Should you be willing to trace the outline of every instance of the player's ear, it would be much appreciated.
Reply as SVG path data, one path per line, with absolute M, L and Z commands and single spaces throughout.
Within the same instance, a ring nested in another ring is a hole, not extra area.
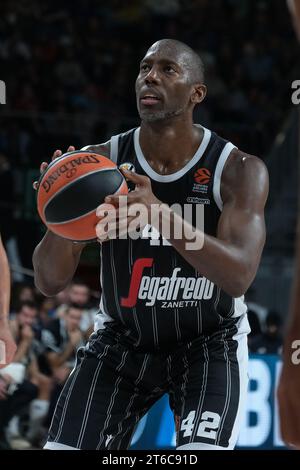
M 207 87 L 203 84 L 194 84 L 193 87 L 191 98 L 191 102 L 196 105 L 197 104 L 201 103 L 204 99 L 206 95 L 207 91 Z

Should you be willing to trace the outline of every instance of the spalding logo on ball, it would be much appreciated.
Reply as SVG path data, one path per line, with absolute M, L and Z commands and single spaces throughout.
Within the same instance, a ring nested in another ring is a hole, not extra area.
M 128 194 L 128 188 L 125 180 L 115 163 L 105 157 L 90 151 L 73 151 L 65 154 L 51 162 L 40 178 L 37 194 L 37 206 L 39 215 L 49 230 L 62 237 L 75 241 L 90 241 L 96 239 L 95 227 L 99 220 L 96 214 L 96 209 L 104 200 L 107 195 L 114 194 Z

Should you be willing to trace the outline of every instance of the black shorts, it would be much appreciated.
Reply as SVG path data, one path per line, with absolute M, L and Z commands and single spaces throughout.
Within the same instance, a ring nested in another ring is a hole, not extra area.
M 180 347 L 171 353 L 140 353 L 125 347 L 105 330 L 100 330 L 91 336 L 89 346 L 78 351 L 76 366 L 69 377 L 59 398 L 50 429 L 45 449 L 127 449 L 139 420 L 161 396 L 168 392 L 170 399 L 170 405 L 174 412 L 177 434 L 177 449 L 234 449 L 238 434 L 240 417 L 247 391 L 247 363 L 248 359 L 247 344 L 247 336 L 249 329 L 247 318 L 243 316 L 232 325 L 209 336 L 202 336 Z

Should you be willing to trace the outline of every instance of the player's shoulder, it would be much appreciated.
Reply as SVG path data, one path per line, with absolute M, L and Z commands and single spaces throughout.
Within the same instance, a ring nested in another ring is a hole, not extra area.
M 258 157 L 244 152 L 238 149 L 234 148 L 228 158 L 223 170 L 221 182 L 221 189 L 222 199 L 224 203 L 237 199 L 249 201 L 249 197 L 253 201 L 257 201 L 257 203 L 264 205 L 268 195 L 269 185 L 268 171 L 263 161 Z
M 88 150 L 102 155 L 108 158 L 110 158 L 111 150 L 111 143 L 113 139 L 117 139 L 119 141 L 120 138 L 123 138 L 132 137 L 134 132 L 136 128 L 133 128 L 128 130 L 117 135 L 112 136 L 109 140 L 103 143 L 94 145 L 89 145 L 85 146 L 80 150 Z
M 254 155 L 246 153 L 235 147 L 231 152 L 229 157 L 225 165 L 223 172 L 222 178 L 225 182 L 235 184 L 242 183 L 251 180 L 252 184 L 255 180 L 261 183 L 264 181 L 268 183 L 268 171 L 266 166 L 262 159 Z

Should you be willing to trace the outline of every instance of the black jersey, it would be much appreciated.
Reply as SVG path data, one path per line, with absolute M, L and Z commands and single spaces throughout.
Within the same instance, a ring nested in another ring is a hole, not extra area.
M 123 338 L 134 347 L 143 350 L 168 350 L 202 335 L 217 331 L 221 325 L 244 313 L 247 309 L 242 298 L 234 299 L 219 287 L 196 271 L 158 232 L 149 225 L 144 229 L 141 237 L 136 240 L 129 238 L 125 240 L 116 239 L 105 242 L 101 247 L 101 273 L 102 295 L 99 314 L 96 323 L 96 328 L 108 328 L 121 333 Z M 161 201 L 169 205 L 177 204 L 183 209 L 188 204 L 192 210 L 193 218 L 197 206 L 204 205 L 204 232 L 216 237 L 218 221 L 222 210 L 222 201 L 220 191 L 220 183 L 223 167 L 234 145 L 204 127 L 203 139 L 193 158 L 180 171 L 167 175 L 160 175 L 153 170 L 143 155 L 139 142 L 139 127 L 117 136 L 111 138 L 111 159 L 119 165 L 127 163 L 133 166 L 138 174 L 147 175 L 151 180 L 153 193 Z

